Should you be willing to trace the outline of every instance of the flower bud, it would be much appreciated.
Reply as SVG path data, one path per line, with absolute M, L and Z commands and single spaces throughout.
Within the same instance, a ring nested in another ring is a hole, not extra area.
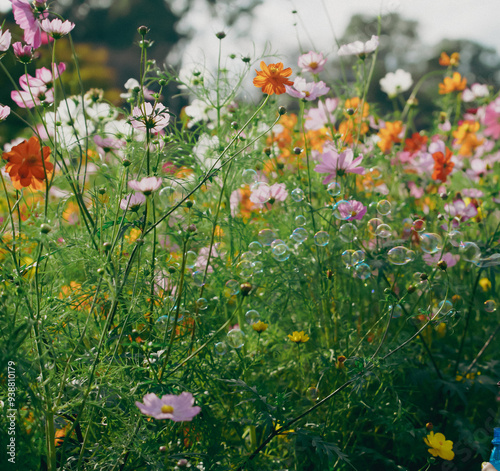
M 428 275 L 425 273 L 421 273 L 420 276 L 420 280 L 422 281 L 426 281 L 428 279 Z
M 107 251 L 111 250 L 112 246 L 112 243 L 110 242 L 104 242 L 102 245 L 105 251 Z
M 252 289 L 252 287 L 251 283 L 247 282 L 245 282 L 240 285 L 240 291 L 243 297 L 244 296 L 248 296 L 250 293 Z
M 437 264 L 437 267 L 443 271 L 446 271 L 447 269 L 447 264 L 444 260 L 440 260 Z
M 293 150 L 294 154 L 296 155 L 300 155 L 303 151 L 303 149 L 299 147 L 295 147 Z
M 346 111 L 347 114 L 351 116 L 354 115 L 355 111 L 353 108 L 347 108 Z
M 432 431 L 433 429 L 433 424 L 431 422 L 427 422 L 425 427 L 427 430 L 428 431 Z
M 44 223 L 40 225 L 40 230 L 42 234 L 48 234 L 52 229 L 50 225 L 45 223 Z
M 280 106 L 278 109 L 279 115 L 281 116 L 285 114 L 286 114 L 287 111 L 285 107 L 284 106 Z
M 410 294 L 414 293 L 416 290 L 416 286 L 414 285 L 409 285 L 407 288 L 407 292 Z
M 137 31 L 138 31 L 139 34 L 144 37 L 150 30 L 148 27 L 143 25 L 144 26 L 140 26 Z
M 194 201 L 190 200 L 186 201 L 186 207 L 188 208 L 192 208 L 194 204 Z
M 224 39 L 226 37 L 226 33 L 223 31 L 219 31 L 221 32 L 216 33 L 216 37 L 219 39 Z

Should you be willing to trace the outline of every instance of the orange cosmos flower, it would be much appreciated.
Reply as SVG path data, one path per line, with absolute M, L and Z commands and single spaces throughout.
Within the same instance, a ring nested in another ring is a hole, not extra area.
M 25 140 L 18 145 L 13 147 L 11 151 L 3 153 L 2 158 L 8 161 L 5 168 L 6 172 L 9 173 L 14 188 L 19 190 L 26 187 L 35 190 L 39 190 L 43 188 L 43 183 L 46 177 L 49 178 L 52 174 L 54 165 L 48 160 L 51 152 L 50 148 L 47 146 L 42 147 L 37 137 L 33 136 L 27 141 Z
M 466 121 L 461 124 L 457 130 L 453 132 L 453 137 L 456 138 L 456 144 L 461 145 L 460 149 L 458 153 L 463 156 L 468 157 L 472 156 L 473 153 L 476 148 L 483 143 L 484 139 L 478 139 L 475 133 L 479 130 L 480 126 L 479 122 L 470 121 Z
M 286 92 L 285 84 L 286 85 L 290 86 L 294 84 L 286 78 L 292 74 L 292 69 L 289 67 L 283 70 L 283 64 L 279 63 L 266 65 L 263 60 L 260 64 L 262 71 L 256 71 L 257 77 L 254 78 L 253 83 L 257 88 L 262 88 L 263 93 L 270 95 L 274 94 L 274 93 L 278 95 Z
M 403 133 L 403 128 L 402 121 L 397 121 L 393 122 L 385 122 L 385 128 L 381 128 L 377 135 L 381 138 L 377 143 L 377 145 L 384 153 L 389 151 L 394 143 L 400 143 L 402 138 L 398 137 Z
M 446 182 L 448 176 L 454 168 L 454 164 L 451 160 L 452 156 L 452 152 L 445 146 L 445 155 L 441 152 L 435 152 L 432 156 L 434 160 L 434 171 L 431 177 L 435 180 L 439 180 L 443 182 Z
M 446 52 L 442 52 L 440 57 L 439 60 L 439 64 L 443 66 L 459 66 L 460 54 L 457 52 L 452 53 L 450 57 Z
M 404 150 L 412 154 L 417 152 L 421 150 L 423 146 L 427 145 L 428 137 L 424 136 L 418 133 L 414 133 L 411 137 L 405 139 L 405 145 Z
M 439 94 L 446 94 L 451 93 L 457 91 L 462 91 L 466 88 L 467 82 L 466 78 L 462 78 L 458 72 L 454 72 L 452 77 L 444 77 L 443 83 L 439 84 Z

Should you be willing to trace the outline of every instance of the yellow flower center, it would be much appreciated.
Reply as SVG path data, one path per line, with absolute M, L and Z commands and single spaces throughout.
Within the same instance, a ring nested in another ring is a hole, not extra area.
M 273 75 L 275 75 L 279 73 L 279 72 L 278 68 L 274 66 L 270 66 L 269 69 L 270 73 Z
M 318 66 L 317 62 L 311 62 L 309 65 L 310 68 L 314 70 L 314 68 L 315 70 Z
M 164 413 L 172 413 L 174 410 L 175 409 L 171 406 L 167 405 L 163 405 L 161 408 L 161 412 Z

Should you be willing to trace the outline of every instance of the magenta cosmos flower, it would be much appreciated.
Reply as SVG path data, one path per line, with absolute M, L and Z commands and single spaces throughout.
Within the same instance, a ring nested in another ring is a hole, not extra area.
M 132 112 L 131 124 L 134 128 L 155 133 L 159 132 L 168 125 L 170 116 L 166 107 L 160 103 L 158 103 L 153 107 L 148 101 L 139 107 L 135 107 Z
M 254 189 L 252 189 L 252 193 L 249 198 L 252 203 L 257 204 L 261 204 L 264 202 L 268 202 L 272 204 L 277 201 L 284 201 L 288 196 L 288 192 L 285 184 L 281 183 L 276 183 L 271 186 L 265 185 L 259 185 Z
M 41 21 L 41 26 L 42 30 L 55 39 L 59 39 L 66 35 L 74 29 L 75 24 L 67 20 L 63 22 L 59 19 L 56 18 L 51 21 L 49 19 L 45 19 Z
M 16 42 L 12 44 L 14 54 L 19 61 L 25 64 L 31 62 L 33 53 L 32 47 L 29 45 L 24 45 L 20 42 Z
M 322 162 L 313 169 L 319 173 L 328 173 L 327 177 L 323 180 L 323 184 L 327 184 L 337 176 L 343 176 L 348 173 L 360 174 L 364 174 L 364 168 L 358 166 L 364 157 L 361 155 L 355 159 L 353 157 L 353 151 L 349 148 L 339 154 L 331 145 L 329 146 L 325 145 L 326 150 L 321 154 Z
M 305 125 L 306 129 L 311 130 L 318 130 L 326 126 L 335 124 L 336 119 L 334 112 L 338 106 L 339 100 L 338 98 L 326 98 L 324 103 L 321 101 L 318 102 L 318 107 L 309 109 L 306 114 L 306 120 Z
M 367 209 L 362 203 L 356 200 L 347 200 L 349 201 L 338 202 L 337 208 L 341 216 L 341 219 L 344 220 L 351 221 L 355 219 L 360 221 L 366 213 Z
M 202 409 L 197 406 L 193 406 L 194 402 L 194 398 L 192 394 L 188 392 L 182 392 L 179 396 L 173 395 L 164 395 L 161 399 L 153 393 L 146 394 L 143 399 L 144 403 L 136 402 L 135 403 L 142 413 L 159 420 L 164 419 L 170 419 L 176 422 L 191 421 Z
M 500 138 L 500 97 L 498 97 L 487 106 L 485 110 L 483 120 L 482 120 L 485 127 L 484 134 L 485 136 L 489 136 L 496 140 Z
M 341 56 L 355 55 L 362 56 L 370 53 L 375 51 L 379 44 L 379 39 L 377 35 L 372 35 L 371 39 L 364 43 L 361 41 L 356 41 L 347 45 L 343 45 L 339 48 L 338 55 Z
M 309 72 L 313 74 L 317 74 L 324 70 L 324 64 L 326 63 L 326 59 L 324 58 L 322 53 L 318 53 L 311 51 L 309 53 L 301 55 L 298 60 L 298 66 L 302 68 L 302 73 Z
M 158 177 L 145 177 L 139 181 L 137 180 L 132 180 L 128 182 L 128 186 L 132 189 L 136 191 L 140 192 L 147 196 L 151 195 L 155 191 L 161 187 L 162 183 L 162 179 Z
M 288 94 L 296 98 L 304 99 L 308 101 L 312 101 L 316 99 L 320 96 L 326 95 L 330 89 L 323 81 L 317 82 L 306 82 L 306 80 L 300 77 L 297 77 L 294 82 L 293 86 L 284 85 Z
M 11 38 L 11 34 L 9 30 L 4 31 L 3 33 L 0 27 L 0 52 L 4 52 L 8 50 L 10 46 L 12 37 Z
M 45 3 L 37 0 L 33 1 L 27 0 L 11 0 L 13 14 L 16 22 L 24 31 L 24 41 L 35 49 L 37 49 L 42 43 L 42 37 L 40 24 L 40 20 L 46 18 L 48 15 L 48 10 L 45 9 Z

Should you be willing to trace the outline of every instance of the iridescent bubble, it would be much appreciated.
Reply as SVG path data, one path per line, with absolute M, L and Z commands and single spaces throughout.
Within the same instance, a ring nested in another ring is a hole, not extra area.
M 388 251 L 388 256 L 389 262 L 395 265 L 404 265 L 414 260 L 415 258 L 415 253 L 411 250 L 410 250 L 403 246 L 397 246 Z
M 215 343 L 214 348 L 215 353 L 218 355 L 222 355 L 226 354 L 227 350 L 227 346 L 225 342 L 221 341 L 223 342 L 219 342 Z
M 196 302 L 196 306 L 197 306 L 199 310 L 206 310 L 208 307 L 208 303 L 207 299 L 203 298 L 198 298 Z
M 324 246 L 328 245 L 330 237 L 327 231 L 319 231 L 315 234 L 314 238 L 315 244 L 318 246 Z
M 263 263 L 260 261 L 254 261 L 253 264 L 254 276 L 257 274 L 263 273 Z
M 402 316 L 403 312 L 402 308 L 400 304 L 397 304 L 393 306 L 389 306 L 389 309 L 392 314 L 392 318 L 398 318 Z
M 422 250 L 426 253 L 431 254 L 438 252 L 442 246 L 442 242 L 441 238 L 438 234 L 432 233 L 424 233 L 420 235 L 420 246 Z
M 255 170 L 251 169 L 244 169 L 242 173 L 242 179 L 244 183 L 251 185 L 257 182 L 258 178 L 257 172 Z
M 337 196 L 340 194 L 341 190 L 341 186 L 339 183 L 335 182 L 332 182 L 328 184 L 327 188 L 327 192 L 333 197 Z
M 308 234 L 307 230 L 301 227 L 299 228 L 295 228 L 290 237 L 293 240 L 298 244 L 302 244 L 308 238 Z
M 441 301 L 438 305 L 438 311 L 441 315 L 445 315 L 451 313 L 453 309 L 453 304 L 448 300 L 443 300 L 445 301 Z
M 264 246 L 270 246 L 274 240 L 278 238 L 277 234 L 272 230 L 270 229 L 264 229 L 259 232 L 258 237 L 260 243 Z
M 230 296 L 237 295 L 240 291 L 240 283 L 233 279 L 229 279 L 225 284 L 226 290 L 228 295 Z
M 355 251 L 351 249 L 347 249 L 349 250 L 346 250 L 342 253 L 341 258 L 346 267 L 350 268 L 354 266 L 354 265 L 358 262 L 354 261 L 354 255 Z
M 309 387 L 306 392 L 306 397 L 310 400 L 314 402 L 318 400 L 319 396 L 319 392 L 317 388 L 315 387 Z
M 293 201 L 297 202 L 301 202 L 304 198 L 304 192 L 303 190 L 299 188 L 295 188 L 295 189 L 291 191 L 291 197 Z
M 392 233 L 392 230 L 390 226 L 386 224 L 379 224 L 375 231 L 375 235 L 378 237 L 383 238 L 387 238 L 391 237 Z
M 500 254 L 496 253 L 489 256 L 490 257 L 481 258 L 478 265 L 482 267 L 487 267 L 496 266 L 500 265 Z
M 350 219 L 348 218 L 352 216 L 350 211 L 346 211 L 346 207 L 347 209 L 352 205 L 346 200 L 339 200 L 333 207 L 333 213 L 334 217 L 341 220 L 345 220 Z M 342 211 L 339 211 L 341 207 Z
M 377 212 L 382 215 L 386 215 L 390 214 L 392 207 L 391 203 L 387 200 L 382 200 L 377 203 Z
M 279 244 L 272 248 L 272 254 L 273 258 L 280 262 L 286 261 L 290 256 L 290 253 L 287 246 L 283 243 L 284 244 Z
M 196 253 L 192 251 L 188 251 L 187 253 L 186 251 L 186 266 L 191 269 L 196 265 L 196 261 L 198 257 Z
M 269 201 L 271 197 L 271 192 L 270 188 L 268 184 L 264 182 L 256 182 L 251 186 L 252 194 L 252 198 L 258 203 L 263 204 Z
M 275 239 L 271 244 L 271 249 L 277 246 L 277 245 L 281 245 L 285 244 L 286 245 L 284 241 L 280 239 Z
M 377 180 L 381 178 L 382 176 L 382 171 L 380 167 L 376 167 L 376 166 L 370 169 L 371 178 L 374 180 Z
M 250 325 L 252 325 L 259 321 L 260 319 L 260 315 L 258 311 L 254 310 L 250 310 L 246 312 L 245 317 L 246 322 Z
M 158 195 L 161 202 L 164 206 L 168 206 L 173 203 L 175 190 L 174 188 L 170 186 L 166 186 L 159 191 Z
M 412 231 L 413 225 L 413 220 L 409 218 L 405 218 L 402 222 L 403 226 L 403 236 L 405 237 L 409 237 Z
M 255 254 L 252 252 L 250 251 L 246 251 L 248 252 L 244 252 L 240 255 L 240 259 L 243 260 L 248 260 L 253 261 L 255 258 Z
M 418 220 L 414 220 L 412 226 L 413 230 L 420 233 L 421 232 L 425 230 L 426 226 L 425 221 L 421 219 L 416 219 Z
M 341 225 L 339 229 L 339 236 L 342 241 L 347 242 L 351 242 L 355 239 L 356 239 L 357 232 L 357 228 L 354 224 L 350 223 L 346 223 L 342 225 Z
M 262 245 L 260 242 L 256 241 L 252 241 L 249 245 L 248 247 L 249 251 L 253 253 L 256 256 L 260 255 L 262 252 Z
M 363 280 L 364 280 L 368 279 L 371 275 L 371 271 L 372 271 L 369 265 L 365 263 L 358 263 L 355 267 L 355 272 L 356 276 Z
M 461 232 L 456 230 L 453 230 L 449 232 L 448 236 L 448 240 L 453 247 L 458 247 L 462 244 L 463 238 Z
M 352 255 L 352 261 L 354 265 L 364 261 L 365 259 L 366 254 L 365 253 L 363 250 L 356 250 Z
M 201 287 L 205 285 L 205 275 L 204 270 L 198 270 L 200 271 L 195 271 L 192 276 L 193 280 L 194 283 L 199 287 Z
M 488 300 L 484 302 L 484 307 L 485 311 L 491 313 L 496 311 L 496 302 L 493 300 Z
M 303 226 L 305 225 L 307 221 L 305 216 L 301 215 L 299 215 L 295 217 L 295 223 L 299 226 Z
M 372 234 L 375 234 L 377 229 L 383 222 L 381 219 L 377 218 L 373 218 L 369 220 L 367 226 L 368 231 Z
M 477 264 L 481 257 L 481 252 L 479 248 L 475 243 L 471 242 L 463 242 L 460 247 L 460 253 L 462 258 L 467 261 Z
M 250 278 L 253 274 L 254 269 L 253 266 L 253 262 L 249 260 L 243 260 L 236 265 L 236 268 L 238 272 L 240 277 L 245 278 Z
M 167 315 L 163 315 L 156 320 L 156 326 L 162 330 L 165 330 L 167 327 L 169 323 L 169 316 Z
M 245 334 L 239 329 L 233 329 L 228 332 L 227 337 L 227 344 L 231 347 L 235 349 L 240 349 L 238 348 L 244 347 L 243 346 L 245 342 Z

